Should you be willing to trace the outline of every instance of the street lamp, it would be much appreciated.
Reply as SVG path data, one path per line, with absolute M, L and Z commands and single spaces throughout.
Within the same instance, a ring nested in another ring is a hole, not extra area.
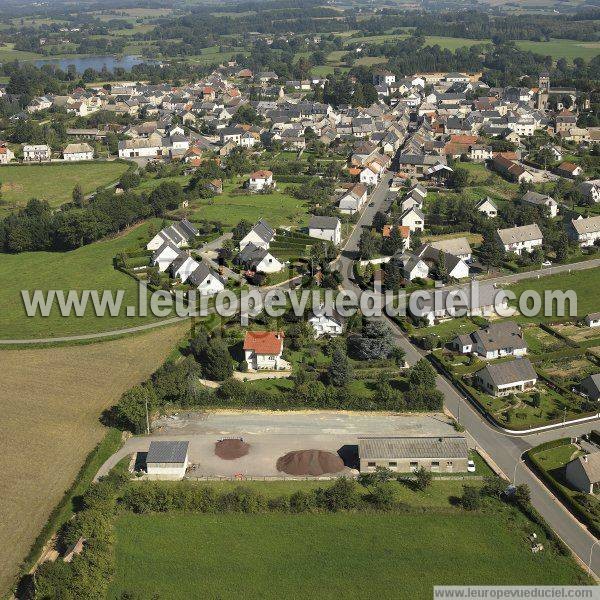
M 588 564 L 588 575 L 591 575 L 591 569 L 592 553 L 595 546 L 600 543 L 600 540 L 596 539 L 592 545 L 590 549 L 589 559 Z

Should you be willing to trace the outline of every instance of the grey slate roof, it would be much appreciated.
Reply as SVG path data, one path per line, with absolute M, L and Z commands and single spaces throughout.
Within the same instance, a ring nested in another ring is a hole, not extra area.
M 600 229 L 600 215 L 592 217 L 572 220 L 572 225 L 577 234 L 582 235 L 593 233 L 597 233 Z
M 312 215 L 309 224 L 309 228 L 322 229 L 328 229 L 332 230 L 336 229 L 340 222 L 338 218 L 336 217 L 320 216 Z
M 537 379 L 537 375 L 531 363 L 528 359 L 522 358 L 500 363 L 495 363 L 489 364 L 478 372 L 487 371 L 490 379 L 495 386 L 500 386 L 522 381 L 527 381 Z
M 521 329 L 515 322 L 511 321 L 493 323 L 484 328 L 477 331 L 472 334 L 473 340 L 480 344 L 485 351 L 494 351 L 503 348 L 527 348 L 527 344 L 523 337 Z
M 185 441 L 151 441 L 149 449 L 146 459 L 146 463 L 166 463 L 183 464 L 187 455 L 189 442 Z
M 513 243 L 544 239 L 542 233 L 537 223 L 536 224 L 528 225 L 497 230 L 498 235 L 503 244 L 508 245 Z
M 596 483 L 600 481 L 600 452 L 593 452 L 593 453 L 578 457 L 570 462 L 579 462 L 590 483 Z
M 359 455 L 361 459 L 383 459 L 406 458 L 410 459 L 437 458 L 468 458 L 468 446 L 465 438 L 461 436 L 447 436 L 442 437 L 363 437 L 358 439 Z
M 271 242 L 275 235 L 275 231 L 261 218 L 253 228 L 252 231 L 262 239 L 266 242 Z

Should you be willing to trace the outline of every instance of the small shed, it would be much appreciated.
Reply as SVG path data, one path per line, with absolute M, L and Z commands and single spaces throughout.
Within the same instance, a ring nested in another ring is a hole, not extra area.
M 188 465 L 188 455 L 189 441 L 151 441 L 146 460 L 147 473 L 149 479 L 183 479 Z

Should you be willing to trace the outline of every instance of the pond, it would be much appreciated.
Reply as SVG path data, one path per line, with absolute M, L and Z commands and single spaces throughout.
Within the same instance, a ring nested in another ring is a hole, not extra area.
M 66 71 L 70 65 L 74 65 L 77 73 L 82 74 L 88 67 L 99 72 L 105 67 L 108 71 L 112 71 L 116 68 L 122 68 L 129 71 L 133 66 L 143 63 L 153 63 L 152 59 L 144 59 L 143 57 L 132 55 L 127 55 L 119 57 L 108 55 L 99 55 L 97 56 L 77 56 L 66 58 L 54 58 L 40 59 L 35 61 L 35 65 L 39 67 L 45 64 L 55 65 L 62 70 Z

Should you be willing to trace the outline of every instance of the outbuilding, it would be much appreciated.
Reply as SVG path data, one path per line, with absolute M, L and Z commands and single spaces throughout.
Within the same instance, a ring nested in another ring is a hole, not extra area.
M 149 479 L 183 479 L 188 465 L 188 455 L 189 441 L 151 441 L 146 460 L 147 474 Z

